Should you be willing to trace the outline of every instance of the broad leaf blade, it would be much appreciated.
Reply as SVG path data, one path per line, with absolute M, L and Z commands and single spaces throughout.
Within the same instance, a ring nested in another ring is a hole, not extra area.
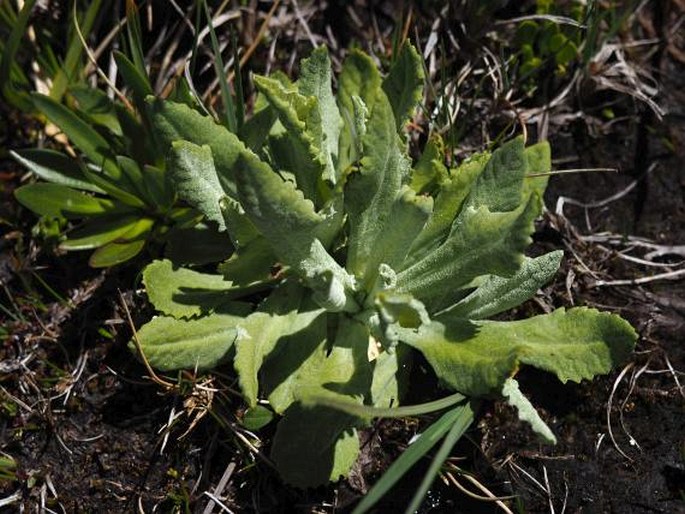
M 86 216 L 97 216 L 109 214 L 123 213 L 130 209 L 120 206 L 109 200 L 88 195 L 59 184 L 47 183 L 37 183 L 23 186 L 15 190 L 15 197 L 23 205 L 39 215 L 58 217 L 63 216 L 67 218 L 80 218 Z
M 491 276 L 471 294 L 452 307 L 448 309 L 439 316 L 438 320 L 453 317 L 465 319 L 485 319 L 517 306 L 533 297 L 539 288 L 548 282 L 557 271 L 563 256 L 563 251 L 554 251 L 534 259 L 525 258 L 522 266 L 512 277 L 506 278 L 495 276 Z
M 424 81 L 423 63 L 420 56 L 416 50 L 409 42 L 405 42 L 391 67 L 388 75 L 384 80 L 382 86 L 392 106 L 398 131 L 402 128 L 406 121 L 411 118 L 414 110 L 421 99 Z
M 331 64 L 326 46 L 321 46 L 313 51 L 309 58 L 303 60 L 301 64 L 301 75 L 297 85 L 300 93 L 305 96 L 312 96 L 317 97 L 322 129 L 322 140 L 318 145 L 324 153 L 323 157 L 328 162 L 329 172 L 329 177 L 334 183 L 337 179 L 333 170 L 333 163 L 337 160 L 339 139 L 342 126 L 342 120 L 331 86 Z
M 379 90 L 368 124 L 366 133 L 363 138 L 364 157 L 359 170 L 348 175 L 345 190 L 345 207 L 348 214 L 350 230 L 347 269 L 368 286 L 373 283 L 378 266 L 374 262 L 384 233 L 393 223 L 391 216 L 393 206 L 400 193 L 403 181 L 409 170 L 409 163 L 397 134 L 391 108 L 385 94 Z
M 407 259 L 401 269 L 406 268 L 415 263 L 440 245 L 447 237 L 455 220 L 460 212 L 477 178 L 482 172 L 490 157 L 486 152 L 475 156 L 462 164 L 451 172 L 450 178 L 441 184 L 431 215 L 424 228 L 413 243 Z
M 156 317 L 138 330 L 137 337 L 144 355 L 152 366 L 163 371 L 182 369 L 193 369 L 204 370 L 214 367 L 226 359 L 233 346 L 237 334 L 236 327 L 242 320 L 246 313 L 244 305 L 240 304 L 236 309 L 235 314 L 211 314 L 202 318 L 190 320 L 179 320 L 169 317 Z M 129 343 L 130 347 L 135 350 L 134 343 Z
M 175 268 L 170 260 L 158 260 L 151 263 L 143 270 L 143 280 L 149 299 L 156 309 L 169 316 L 180 318 L 188 318 L 203 315 L 220 309 L 221 305 L 241 296 L 250 291 L 245 288 L 236 287 L 221 275 L 202 273 L 184 268 Z
M 438 248 L 406 270 L 397 275 L 397 287 L 400 292 L 408 292 L 430 305 L 429 312 L 452 305 L 455 293 L 478 276 L 489 274 L 504 276 L 510 276 L 517 272 L 524 259 L 524 251 L 531 242 L 530 235 L 534 229 L 534 220 L 540 210 L 540 202 L 536 195 L 523 208 L 509 212 L 490 212 L 485 206 L 477 210 L 469 207 L 457 219 L 447 240 Z
M 236 190 L 234 174 L 237 160 L 245 148 L 244 144 L 232 133 L 209 117 L 202 115 L 184 104 L 147 97 L 148 111 L 157 135 L 165 151 L 171 147 L 172 142 L 181 140 L 189 142 L 199 146 L 206 145 L 210 147 L 217 175 L 224 191 L 231 196 L 235 196 Z
M 278 80 L 255 75 L 254 82 L 256 87 L 264 96 L 277 114 L 282 125 L 282 129 L 270 137 L 271 152 L 278 169 L 293 173 L 298 187 L 306 197 L 319 206 L 325 200 L 321 195 L 321 183 L 328 163 L 329 177 L 332 173 L 332 161 L 322 153 L 323 131 L 321 119 L 321 112 L 316 96 L 305 96 L 286 87 Z
M 120 174 L 109 144 L 99 133 L 66 107 L 58 103 L 49 97 L 44 95 L 34 94 L 32 98 L 36 108 L 46 116 L 49 120 L 60 128 L 67 136 L 91 161 L 95 165 L 104 169 L 107 174 L 117 178 Z
M 175 185 L 176 190 L 180 197 L 205 215 L 207 219 L 216 223 L 221 231 L 226 231 L 226 224 L 221 208 L 221 201 L 226 195 L 217 176 L 211 149 L 208 145 L 199 146 L 186 141 L 174 141 L 171 146 L 171 151 L 168 162 L 168 172 Z
M 615 315 L 586 308 L 576 308 L 566 311 L 562 308 L 550 314 L 537 316 L 524 320 L 508 322 L 452 320 L 447 324 L 436 322 L 423 326 L 417 331 L 401 330 L 400 339 L 422 352 L 440 379 L 462 394 L 478 396 L 500 391 L 505 381 L 515 373 L 520 363 L 528 364 L 555 374 L 562 382 L 589 379 L 599 374 L 606 374 L 614 367 L 627 359 L 633 349 L 637 335 L 629 323 Z
M 316 236 L 319 231 L 328 229 L 325 218 L 314 211 L 314 205 L 291 183 L 283 180 L 265 163 L 249 152 L 245 152 L 237 169 L 239 199 L 251 221 L 264 236 L 275 254 L 286 264 L 292 267 L 317 293 L 317 297 L 321 304 L 332 310 L 348 310 L 354 307 L 351 292 L 354 287 L 353 279 L 340 266 L 326 250 Z
M 42 149 L 25 149 L 27 150 L 10 151 L 11 155 L 24 166 L 41 178 L 52 183 L 88 191 L 99 193 L 103 193 L 102 189 L 86 180 L 76 160 L 54 150 Z
M 355 418 L 336 410 L 324 407 L 305 408 L 297 403 L 289 408 L 284 417 L 279 423 L 274 440 L 271 455 L 283 479 L 294 486 L 303 488 L 320 486 L 332 481 L 337 481 L 342 475 L 346 475 L 356 460 L 359 452 L 359 441 L 356 429 L 352 428 Z
M 303 292 L 300 286 L 294 283 L 286 282 L 274 290 L 265 302 L 261 304 L 257 311 L 248 316 L 240 325 L 240 331 L 236 344 L 236 356 L 234 360 L 234 365 L 239 377 L 240 385 L 246 400 L 250 406 L 256 405 L 258 394 L 258 375 L 265 358 L 272 352 L 280 338 L 287 336 L 302 329 L 322 313 L 316 310 L 305 312 L 299 312 Z
M 339 77 L 339 84 L 338 99 L 340 112 L 344 122 L 340 135 L 338 158 L 338 174 L 344 173 L 350 165 L 357 161 L 358 157 L 357 150 L 360 144 L 361 134 L 356 134 L 355 112 L 359 111 L 359 105 L 364 105 L 369 112 L 373 109 L 376 98 L 381 86 L 381 77 L 375 64 L 369 56 L 358 50 L 352 50 L 344 60 L 342 70 Z M 356 106 L 354 98 L 358 99 Z

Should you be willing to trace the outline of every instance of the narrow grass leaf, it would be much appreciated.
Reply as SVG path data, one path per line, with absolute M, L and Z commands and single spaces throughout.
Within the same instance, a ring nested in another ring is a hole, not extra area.
M 422 481 L 415 493 L 410 504 L 405 511 L 405 514 L 413 514 L 420 506 L 429 489 L 442 466 L 449 456 L 454 446 L 466 431 L 473 421 L 474 417 L 474 412 L 471 404 L 468 402 L 456 408 L 458 416 L 450 428 L 440 448 L 434 457 L 430 466 L 426 472 Z
M 386 495 L 391 488 L 422 458 L 435 446 L 438 442 L 461 418 L 463 414 L 462 406 L 449 410 L 444 414 L 418 437 L 386 471 L 356 507 L 351 514 L 363 514 L 367 512 Z

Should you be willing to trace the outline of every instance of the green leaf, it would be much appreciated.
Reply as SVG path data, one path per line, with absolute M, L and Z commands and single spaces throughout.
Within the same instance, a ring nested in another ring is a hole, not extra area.
M 92 254 L 89 259 L 89 265 L 94 268 L 101 268 L 114 266 L 130 260 L 140 253 L 147 242 L 143 239 L 133 241 L 120 243 L 112 242 L 98 248 Z
M 262 379 L 265 388 L 269 393 L 268 399 L 276 412 L 282 412 L 294 402 L 312 395 L 329 395 L 335 398 L 355 399 L 360 400 L 369 393 L 372 381 L 373 366 L 369 361 L 367 351 L 369 339 L 369 331 L 361 322 L 339 315 L 339 325 L 332 345 L 326 340 L 328 316 L 321 315 L 299 330 L 280 340 L 264 364 Z
M 382 477 L 364 497 L 354 510 L 352 514 L 363 514 L 369 511 L 378 501 L 382 499 L 395 484 L 421 459 L 425 457 L 428 453 L 440 440 L 446 434 L 455 426 L 466 427 L 472 422 L 473 413 L 468 403 L 454 408 L 445 413 L 415 440 L 386 471 Z
M 373 362 L 374 367 L 370 394 L 371 404 L 376 407 L 384 408 L 397 407 L 400 403 L 403 391 L 402 385 L 407 383 L 409 370 L 411 369 L 411 349 L 404 345 L 399 345 L 392 352 L 386 351 L 381 352 Z
M 455 219 L 461 211 L 464 203 L 469 194 L 474 183 L 483 170 L 490 157 L 486 152 L 474 156 L 452 171 L 450 178 L 441 184 L 431 215 L 424 228 L 413 243 L 407 259 L 401 269 L 408 267 L 415 263 L 440 245 L 447 238 Z
M 5 42 L 0 62 L 0 91 L 8 100 L 12 101 L 19 107 L 26 107 L 26 102 L 22 95 L 19 91 L 12 87 L 11 78 L 11 69 L 22 40 L 27 31 L 26 31 L 36 0 L 27 0 L 19 12 L 11 27 L 9 36 Z
M 272 411 L 265 407 L 260 405 L 256 405 L 246 410 L 243 416 L 242 422 L 243 426 L 249 430 L 258 430 L 269 424 L 273 420 L 274 416 Z
M 395 269 L 401 265 L 407 255 L 412 244 L 423 228 L 430 216 L 433 206 L 433 200 L 430 196 L 417 195 L 415 191 L 408 186 L 403 186 L 398 196 L 393 203 L 387 221 L 386 227 L 378 235 L 374 243 L 372 251 L 365 257 L 366 270 L 376 269 L 383 263 Z M 371 276 L 367 270 L 367 279 L 365 283 L 369 285 Z
M 326 46 L 320 46 L 312 52 L 309 58 L 303 60 L 300 66 L 301 70 L 300 78 L 297 83 L 300 94 L 307 96 L 313 96 L 317 98 L 322 128 L 323 139 L 318 146 L 324 151 L 324 158 L 329 161 L 330 173 L 334 175 L 330 177 L 335 183 L 336 179 L 333 169 L 333 162 L 337 160 L 339 139 L 342 126 L 342 120 L 331 86 L 331 64 Z
M 338 80 L 339 84 L 338 101 L 341 115 L 344 122 L 340 135 L 338 158 L 338 167 L 339 173 L 345 172 L 350 165 L 357 161 L 357 151 L 361 134 L 357 134 L 356 126 L 358 126 L 361 105 L 365 106 L 367 111 L 371 112 L 381 87 L 381 78 L 378 70 L 372 59 L 366 54 L 358 50 L 353 49 L 344 60 L 342 69 Z
M 456 390 L 464 394 L 478 396 L 501 391 L 505 380 L 516 372 L 521 362 L 554 373 L 562 382 L 589 379 L 599 374 L 604 374 L 627 359 L 633 349 L 637 336 L 631 325 L 618 316 L 586 308 L 576 308 L 566 311 L 562 308 L 548 314 L 511 322 L 451 320 L 446 324 L 435 321 L 428 325 L 423 325 L 416 331 L 400 329 L 400 339 L 422 352 L 440 379 Z
M 246 149 L 244 145 L 237 136 L 215 122 L 211 117 L 202 115 L 184 104 L 147 97 L 147 101 L 149 114 L 156 134 L 166 152 L 173 142 L 182 140 L 199 146 L 206 145 L 210 147 L 217 175 L 224 191 L 230 196 L 235 197 L 236 191 L 234 174 L 237 160 Z
M 449 172 L 444 164 L 445 154 L 444 144 L 441 137 L 435 133 L 430 136 L 422 153 L 412 172 L 410 185 L 418 194 L 427 193 L 431 193 L 441 185 L 450 179 Z
M 502 389 L 502 394 L 509 405 L 516 407 L 519 419 L 528 423 L 536 434 L 537 434 L 546 442 L 552 444 L 556 444 L 557 440 L 550 429 L 527 398 L 523 394 L 519 388 L 518 382 L 515 379 L 511 378 L 506 380 Z
M 44 216 L 74 218 L 80 218 L 86 216 L 95 216 L 108 214 L 123 213 L 129 210 L 124 207 L 116 204 L 110 200 L 87 195 L 60 184 L 44 183 L 37 183 L 19 187 L 14 193 L 17 200 L 23 205 L 39 215 Z
M 533 222 L 540 209 L 540 201 L 536 196 L 519 210 L 508 212 L 490 212 L 485 206 L 477 209 L 470 207 L 463 211 L 454 223 L 451 234 L 443 244 L 411 267 L 397 275 L 397 291 L 411 293 L 424 302 L 431 300 L 429 312 L 452 305 L 454 293 L 480 275 L 490 274 L 504 276 L 511 276 L 517 272 L 524 259 L 523 253 L 531 241 L 530 236 L 534 228 Z
M 421 483 L 415 492 L 409 505 L 405 510 L 405 514 L 414 514 L 421 506 L 423 500 L 446 460 L 448 459 L 453 448 L 472 423 L 474 418 L 473 407 L 468 403 L 456 408 L 459 412 L 459 417 L 450 428 L 445 437 L 441 446 L 433 459 L 429 468 L 425 473 Z
M 384 93 L 379 90 L 363 141 L 364 155 L 359 170 L 348 175 L 345 190 L 345 208 L 348 214 L 350 231 L 348 247 L 347 268 L 349 272 L 354 274 L 367 288 L 373 284 L 378 268 L 376 256 L 384 250 L 380 245 L 388 245 L 382 234 L 395 224 L 392 218 L 393 206 L 401 193 L 402 183 L 409 170 L 409 164 L 395 128 L 395 123 L 390 105 Z M 426 210 L 425 204 L 419 210 Z
M 119 168 L 128 181 L 139 198 L 149 205 L 157 205 L 159 198 L 152 194 L 147 190 L 145 176 L 144 178 L 143 172 L 137 162 L 129 157 L 120 155 L 115 158 Z
M 292 267 L 317 293 L 318 300 L 325 308 L 333 310 L 357 310 L 352 296 L 354 281 L 326 250 L 317 236 L 318 229 L 327 229 L 324 216 L 315 212 L 313 203 L 304 197 L 301 191 L 295 189 L 292 183 L 283 180 L 268 165 L 249 152 L 245 152 L 237 169 L 238 191 L 241 204 L 252 222 L 265 237 L 275 254 L 286 264 Z
M 522 201 L 522 193 L 523 181 L 527 166 L 527 159 L 525 154 L 523 137 L 517 137 L 503 145 L 494 152 L 483 170 L 479 175 L 471 191 L 466 205 L 477 208 L 486 207 L 492 212 L 505 212 L 512 211 L 519 207 Z
M 383 81 L 382 87 L 390 102 L 395 117 L 397 129 L 400 130 L 413 113 L 422 96 L 424 81 L 424 75 L 422 59 L 414 47 L 407 41 L 402 47 L 391 67 L 388 75 Z
M 472 293 L 458 303 L 441 314 L 437 319 L 444 319 L 452 317 L 468 319 L 484 319 L 517 306 L 533 297 L 539 288 L 548 282 L 558 270 L 564 251 L 555 251 L 533 259 L 525 258 L 522 266 L 512 277 L 506 278 L 491 276 Z
M 96 124 L 106 128 L 114 134 L 118 136 L 123 136 L 122 128 L 118 118 L 114 101 L 108 97 L 105 91 L 97 89 L 85 84 L 74 84 L 69 86 L 68 92 L 73 96 L 77 103 L 79 115 Z
M 272 448 L 271 456 L 280 474 L 286 482 L 296 487 L 304 488 L 320 486 L 332 481 L 337 481 L 341 475 L 346 475 L 356 460 L 359 450 L 359 441 L 356 429 L 351 427 L 354 417 L 326 407 L 305 408 L 297 403 L 289 408 L 278 425 Z
M 244 286 L 259 283 L 271 282 L 274 278 L 273 270 L 278 269 L 274 267 L 277 260 L 267 240 L 263 237 L 259 237 L 249 242 L 246 246 L 236 249 L 229 259 L 219 265 L 218 271 L 223 274 L 226 279 L 231 281 L 238 285 Z
M 273 291 L 269 297 L 261 304 L 259 308 L 242 322 L 240 332 L 236 344 L 236 356 L 234 360 L 234 364 L 245 399 L 250 406 L 255 406 L 258 398 L 258 374 L 265 359 L 274 349 L 279 339 L 302 329 L 322 313 L 314 309 L 308 313 L 298 313 L 303 291 L 297 284 L 286 281 Z
M 121 174 L 117 168 L 115 160 L 109 144 L 99 133 L 66 107 L 47 96 L 33 93 L 32 99 L 37 109 L 62 130 L 74 145 L 78 147 L 90 160 L 95 166 L 103 168 L 107 174 L 113 177 L 117 177 Z
M 551 169 L 551 151 L 548 142 L 542 142 L 525 148 L 524 153 L 526 160 L 526 176 L 523 183 L 525 196 L 535 192 L 542 198 L 546 189 L 549 178 L 548 176 L 531 177 L 527 175 L 533 174 L 548 173 Z
M 27 150 L 11 151 L 10 154 L 19 162 L 39 177 L 47 181 L 57 184 L 73 188 L 99 193 L 103 193 L 102 189 L 87 181 L 80 168 L 76 160 L 54 150 L 42 149 L 25 149 Z
M 121 75 L 125 84 L 132 90 L 133 98 L 137 108 L 141 113 L 145 113 L 145 105 L 144 101 L 147 96 L 154 94 L 147 76 L 137 69 L 135 64 L 128 59 L 124 54 L 118 51 L 114 51 L 113 56 L 117 65 L 118 71 Z
M 112 242 L 125 242 L 138 239 L 140 235 L 150 230 L 154 224 L 154 220 L 150 218 L 140 218 L 136 216 L 123 216 L 115 218 L 109 217 L 98 218 L 90 220 L 78 229 L 73 231 L 68 234 L 68 239 L 60 244 L 60 248 L 67 250 L 83 250 L 96 248 Z
M 128 176 L 117 167 L 115 168 L 117 175 L 113 176 L 109 175 L 93 164 L 88 164 L 82 168 L 82 172 L 90 182 L 94 184 L 106 193 L 123 203 L 132 207 L 139 208 L 146 208 L 145 202 L 139 197 L 135 186 L 129 181 Z
M 182 369 L 193 369 L 204 370 L 214 367 L 226 359 L 233 346 L 237 334 L 236 327 L 248 312 L 244 304 L 237 304 L 233 314 L 223 313 L 211 314 L 202 318 L 190 320 L 180 320 L 170 317 L 155 317 L 138 331 L 137 337 L 144 354 L 152 366 L 163 371 Z M 129 345 L 135 351 L 135 346 L 132 341 Z
M 177 318 L 189 318 L 207 314 L 220 309 L 222 305 L 249 292 L 250 288 L 237 287 L 221 275 L 202 273 L 184 268 L 176 268 L 170 260 L 157 260 L 146 266 L 143 272 L 143 280 L 149 299 L 156 309 L 169 316 Z
M 180 197 L 205 215 L 207 219 L 218 224 L 219 231 L 226 231 L 226 224 L 221 208 L 221 201 L 226 195 L 217 176 L 211 149 L 206 145 L 200 146 L 184 141 L 174 141 L 171 146 L 171 152 L 168 162 L 168 172 Z
M 217 232 L 215 228 L 211 228 L 201 223 L 192 227 L 179 229 L 175 228 L 168 233 L 166 239 L 165 256 L 177 265 L 187 264 L 200 265 L 219 262 L 228 258 L 231 254 L 233 249 L 226 234 Z
M 277 114 L 283 129 L 270 135 L 270 149 L 277 167 L 294 175 L 297 187 L 303 192 L 305 196 L 319 206 L 327 199 L 322 196 L 322 183 L 328 160 L 329 166 L 328 178 L 332 178 L 332 161 L 322 153 L 323 137 L 323 130 L 320 110 L 316 96 L 305 96 L 284 86 L 280 81 L 265 77 L 255 76 L 253 80 L 258 91 L 262 93 Z

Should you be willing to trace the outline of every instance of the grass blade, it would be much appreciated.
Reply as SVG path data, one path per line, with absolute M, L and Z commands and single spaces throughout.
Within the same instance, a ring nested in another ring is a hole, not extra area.
M 381 478 L 355 508 L 352 514 L 362 514 L 369 511 L 409 470 L 417 462 L 428 453 L 437 442 L 456 425 L 461 426 L 465 420 L 465 407 L 467 408 L 472 420 L 473 413 L 467 403 L 457 407 L 445 413 L 439 420 L 434 423 L 412 444 L 408 448 L 386 471 Z
M 27 0 L 24 5 L 18 16 L 2 53 L 2 58 L 0 62 L 0 90 L 9 100 L 14 102 L 20 107 L 29 103 L 17 92 L 13 90 L 10 83 L 10 71 L 22 39 L 25 33 L 32 10 L 37 0 Z
M 79 38 L 76 34 L 72 33 L 72 38 L 69 44 L 63 67 L 58 70 L 49 93 L 50 98 L 57 101 L 61 100 L 69 85 L 76 82 L 75 75 L 77 71 L 83 51 L 83 46 Z M 100 12 L 101 0 L 95 0 L 89 5 L 81 24 L 77 18 L 74 8 L 74 23 L 80 26 L 81 33 L 86 37 L 93 28 L 98 13 Z
M 207 4 L 206 0 L 202 0 L 202 3 L 208 23 L 213 53 L 215 58 L 214 62 L 215 70 L 219 79 L 220 86 L 224 110 L 224 123 L 231 132 L 237 133 L 237 123 L 234 103 L 226 77 L 221 51 L 214 28 L 213 22 Z
M 405 514 L 413 514 L 420 506 L 425 496 L 441 468 L 443 464 L 449 456 L 452 449 L 473 421 L 474 413 L 471 404 L 468 402 L 450 412 L 457 412 L 457 418 L 452 425 L 443 442 L 440 448 L 436 454 L 419 487 L 416 491 L 408 508 L 406 509 Z
M 309 406 L 318 405 L 330 407 L 361 418 L 375 418 L 379 417 L 394 418 L 423 415 L 450 407 L 466 399 L 463 395 L 457 393 L 441 399 L 417 405 L 411 406 L 391 408 L 380 408 L 362 405 L 352 402 L 343 400 L 333 397 L 321 395 L 309 395 L 299 399 L 303 404 Z

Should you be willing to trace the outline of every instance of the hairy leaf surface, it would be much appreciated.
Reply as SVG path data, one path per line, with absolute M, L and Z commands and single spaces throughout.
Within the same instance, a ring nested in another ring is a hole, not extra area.
M 635 344 L 636 333 L 628 323 L 618 316 L 586 308 L 575 308 L 567 311 L 562 308 L 549 314 L 511 322 L 452 320 L 445 324 L 435 321 L 428 325 L 423 325 L 418 331 L 400 330 L 400 338 L 423 353 L 440 379 L 456 390 L 467 395 L 480 396 L 500 391 L 505 381 L 517 371 L 519 364 L 527 364 L 554 373 L 562 382 L 589 379 L 598 374 L 605 374 L 628 357 Z
M 154 318 L 138 331 L 137 336 L 144 355 L 152 366 L 163 371 L 181 369 L 192 369 L 205 370 L 216 366 L 227 358 L 237 335 L 236 327 L 242 320 L 247 311 L 245 304 L 236 304 L 233 314 L 224 313 L 220 314 L 216 313 L 198 319 L 186 320 L 162 316 Z M 130 343 L 131 348 L 135 349 L 134 344 Z

